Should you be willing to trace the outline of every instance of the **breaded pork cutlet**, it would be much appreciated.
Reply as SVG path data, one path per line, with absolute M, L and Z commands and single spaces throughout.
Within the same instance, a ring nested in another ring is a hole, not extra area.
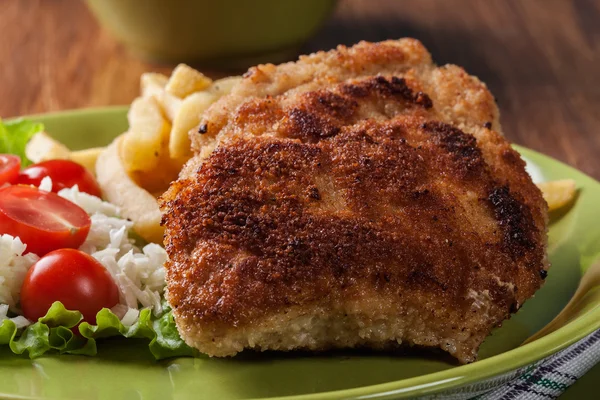
M 500 133 L 497 106 L 485 85 L 456 66 L 435 67 L 426 49 L 414 39 L 363 44 L 302 57 L 299 61 L 278 66 L 264 65 L 250 69 L 241 84 L 209 109 L 192 139 L 196 154 L 162 199 L 163 220 L 166 231 L 168 300 L 172 306 L 180 334 L 188 344 L 211 356 L 231 356 L 246 348 L 263 350 L 324 349 L 354 347 L 387 348 L 405 344 L 441 348 L 464 363 L 475 361 L 478 348 L 490 331 L 513 313 L 542 285 L 547 270 L 546 247 L 547 205 L 525 171 L 524 162 Z

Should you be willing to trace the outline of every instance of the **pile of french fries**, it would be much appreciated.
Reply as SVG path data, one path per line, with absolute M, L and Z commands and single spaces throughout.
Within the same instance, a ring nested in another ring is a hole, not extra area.
M 151 192 L 162 192 L 170 181 L 176 177 L 182 166 L 191 156 L 189 132 L 199 124 L 205 110 L 222 96 L 230 92 L 232 87 L 240 81 L 241 77 L 232 77 L 213 81 L 198 71 L 184 64 L 180 64 L 173 71 L 170 77 L 155 73 L 146 73 L 141 76 L 141 96 L 132 102 L 128 115 L 129 129 L 122 141 L 120 151 L 122 161 L 127 172 L 143 187 Z
M 140 80 L 141 95 L 132 102 L 128 114 L 129 128 L 120 143 L 120 157 L 126 171 L 139 185 L 152 193 L 158 194 L 176 177 L 182 166 L 191 156 L 189 132 L 199 124 L 203 113 L 212 103 L 231 91 L 232 87 L 240 81 L 242 77 L 230 77 L 214 81 L 196 70 L 184 64 L 180 64 L 173 71 L 170 77 L 156 73 L 144 73 Z M 52 159 L 70 159 L 81 164 L 94 171 L 97 157 L 105 148 L 97 148 L 79 151 L 72 151 L 43 132 L 34 136 L 27 148 L 27 157 L 36 162 Z

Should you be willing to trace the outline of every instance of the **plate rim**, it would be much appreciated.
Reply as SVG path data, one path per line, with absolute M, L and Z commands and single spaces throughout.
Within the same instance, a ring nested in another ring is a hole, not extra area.
M 307 394 L 267 398 L 273 400 L 315 400 L 356 398 L 365 399 L 397 398 L 418 395 L 429 395 L 483 381 L 524 367 L 549 356 L 571 345 L 600 328 L 600 304 L 596 304 L 584 314 L 557 330 L 531 343 L 473 363 L 415 377 L 354 388 Z M 95 107 L 51 112 L 7 118 L 9 120 L 20 118 L 37 119 L 59 119 L 77 117 L 87 117 L 100 114 L 119 116 L 124 116 L 129 108 L 126 104 L 117 106 Z M 584 177 L 591 183 L 600 187 L 600 182 L 594 178 L 559 160 L 523 146 L 513 144 L 516 150 L 536 158 L 544 158 L 576 175 Z

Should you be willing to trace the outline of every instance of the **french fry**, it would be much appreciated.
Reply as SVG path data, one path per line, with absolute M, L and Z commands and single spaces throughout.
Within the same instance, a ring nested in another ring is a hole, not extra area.
M 182 99 L 193 93 L 204 90 L 210 86 L 212 82 L 212 80 L 193 68 L 190 67 L 185 64 L 179 64 L 173 71 L 165 88 L 167 92 Z
M 182 100 L 160 88 L 154 86 L 150 86 L 143 94 L 145 98 L 151 98 L 155 99 L 160 106 L 161 111 L 163 115 L 167 118 L 169 122 L 173 121 L 179 112 L 182 102 Z
M 160 225 L 161 214 L 155 197 L 145 189 L 140 187 L 134 182 L 122 163 L 123 146 L 125 137 L 123 135 L 118 138 L 101 153 L 97 162 L 97 179 L 107 200 L 120 207 L 121 215 L 134 221 L 134 230 L 146 240 L 151 242 L 162 243 L 163 237 L 163 229 Z
M 70 151 L 66 146 L 54 139 L 44 132 L 36 133 L 27 144 L 25 151 L 27 158 L 36 163 L 52 159 L 69 159 Z
M 212 92 L 221 96 L 230 93 L 234 86 L 238 84 L 242 80 L 242 76 L 233 76 L 224 78 L 214 81 L 212 85 L 208 90 Z
M 154 98 L 160 106 L 162 112 L 168 120 L 169 122 L 173 121 L 179 111 L 182 101 L 181 99 L 166 91 L 165 88 L 166 83 L 163 78 L 167 77 L 159 74 L 144 74 L 141 79 L 141 89 L 142 97 L 149 98 Z
M 191 155 L 189 132 L 199 124 L 203 114 L 206 109 L 222 96 L 229 93 L 234 86 L 241 80 L 241 77 L 230 77 L 215 81 L 207 90 L 191 94 L 184 99 L 177 115 L 173 121 L 173 125 L 170 136 L 169 145 L 169 151 L 172 158 L 190 157 Z
M 156 100 L 151 97 L 142 97 L 136 99 L 132 104 L 128 114 L 129 126 L 129 130 L 123 139 L 121 147 L 121 157 L 126 170 L 129 172 L 138 171 L 150 171 L 157 167 L 162 152 L 164 152 L 167 146 L 169 133 L 171 128 L 170 124 L 163 116 L 160 108 Z
M 570 179 L 563 180 L 559 180 L 540 183 L 536 184 L 542 192 L 544 198 L 548 204 L 549 210 L 550 212 L 563 207 L 572 202 L 576 194 L 576 184 L 574 180 Z
M 155 98 L 160 105 L 164 114 L 171 123 L 174 120 L 178 114 L 182 103 L 182 100 L 176 97 L 165 91 L 156 94 Z
M 206 91 L 191 94 L 184 100 L 178 114 L 173 122 L 169 143 L 169 152 L 172 158 L 187 157 L 191 156 L 190 141 L 188 132 L 199 124 L 204 111 L 219 97 Z
M 69 158 L 73 161 L 78 163 L 94 173 L 94 175 L 96 170 L 95 166 L 97 159 L 99 155 L 104 149 L 103 147 L 99 147 L 95 148 L 91 148 L 83 150 L 78 151 L 74 151 L 70 153 Z
M 150 88 L 164 89 L 169 81 L 169 77 L 165 75 L 158 73 L 154 73 L 151 72 L 147 73 L 143 73 L 140 78 L 140 87 L 143 94 L 146 91 L 151 90 Z

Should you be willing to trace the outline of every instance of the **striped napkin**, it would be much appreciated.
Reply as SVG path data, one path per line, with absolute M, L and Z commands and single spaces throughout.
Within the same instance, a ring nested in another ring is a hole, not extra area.
M 590 369 L 600 362 L 600 330 L 598 330 L 569 347 L 547 358 L 521 369 L 468 386 L 424 398 L 435 399 L 462 400 L 466 399 L 489 400 L 545 400 L 558 398 L 568 387 L 572 385 Z

